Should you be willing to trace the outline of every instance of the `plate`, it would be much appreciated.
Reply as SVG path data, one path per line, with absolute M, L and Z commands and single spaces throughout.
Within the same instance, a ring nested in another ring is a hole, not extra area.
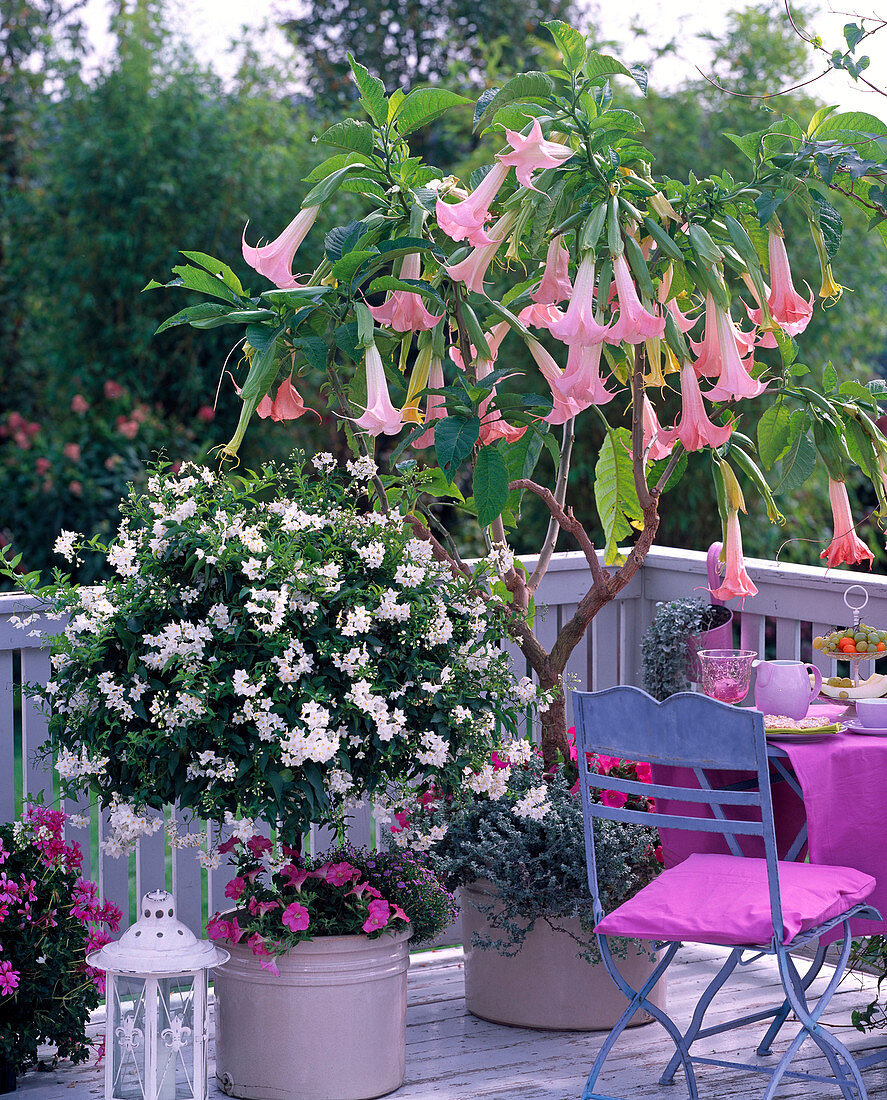
M 857 719 L 848 719 L 845 724 L 846 730 L 851 733 L 869 736 L 887 736 L 887 729 L 878 729 L 863 726 Z
M 837 723 L 832 723 L 826 726 L 801 729 L 775 728 L 769 729 L 765 728 L 766 739 L 781 741 L 802 743 L 820 741 L 832 736 L 842 731 L 844 727 Z

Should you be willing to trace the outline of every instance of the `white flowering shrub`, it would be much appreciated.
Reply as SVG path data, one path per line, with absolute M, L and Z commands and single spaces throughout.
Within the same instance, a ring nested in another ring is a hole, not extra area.
M 111 546 L 61 535 L 59 548 L 74 557 L 91 550 L 104 554 L 118 578 L 96 588 L 76 588 L 62 579 L 36 592 L 69 619 L 63 632 L 50 639 L 53 675 L 45 688 L 30 689 L 45 698 L 50 714 L 48 743 L 66 791 L 87 786 L 121 818 L 120 851 L 126 851 L 134 836 L 151 828 L 144 810 L 175 802 L 212 821 L 263 819 L 287 837 L 298 837 L 310 822 L 334 821 L 348 802 L 374 793 L 426 789 L 452 793 L 482 765 L 525 707 L 527 686 L 516 682 L 500 646 L 507 624 L 491 612 L 474 582 L 433 561 L 430 543 L 414 538 L 398 514 L 370 512 L 365 488 L 376 467 L 365 459 L 340 469 L 322 454 L 311 471 L 296 457 L 287 469 L 266 468 L 260 475 L 221 476 L 198 466 L 151 474 L 147 492 L 133 494 L 121 505 L 123 520 Z

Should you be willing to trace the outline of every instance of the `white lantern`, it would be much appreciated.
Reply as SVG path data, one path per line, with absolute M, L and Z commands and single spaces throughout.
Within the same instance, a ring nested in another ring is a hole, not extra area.
M 88 956 L 87 963 L 106 972 L 105 1100 L 207 1100 L 207 994 L 209 969 L 228 961 L 229 953 L 198 937 L 176 919 L 173 896 L 161 889 L 144 895 L 138 920 L 120 938 Z

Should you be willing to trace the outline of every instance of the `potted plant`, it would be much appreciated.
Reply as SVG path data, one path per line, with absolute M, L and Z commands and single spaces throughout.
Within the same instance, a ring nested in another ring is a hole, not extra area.
M 38 804 L 28 804 L 20 821 L 0 825 L 0 1048 L 0 1093 L 16 1089 L 16 1076 L 36 1065 L 38 1044 L 54 1044 L 57 1057 L 80 1062 L 87 1060 L 93 1047 L 85 1032 L 92 1011 L 101 1003 L 105 976 L 87 965 L 86 955 L 110 940 L 102 925 L 116 932 L 122 915 L 115 905 L 99 901 L 95 885 L 80 876 L 81 854 L 78 845 L 64 843 L 64 824 L 69 815 Z
M 677 692 L 688 690 L 691 681 L 699 681 L 696 653 L 703 648 L 732 648 L 732 613 L 721 605 L 709 605 L 694 596 L 670 601 L 659 606 L 653 621 L 645 633 L 641 643 L 643 678 L 643 688 L 656 699 L 662 701 Z
M 309 860 L 276 850 L 268 838 L 257 836 L 227 842 L 237 872 L 225 890 L 237 907 L 209 921 L 209 936 L 224 940 L 232 959 L 216 972 L 217 1026 L 229 1037 L 217 1054 L 216 1073 L 224 1091 L 231 1096 L 285 1097 L 289 1100 L 376 1096 L 398 1087 L 403 1080 L 408 940 L 414 945 L 431 940 L 450 923 L 456 911 L 452 898 L 418 856 L 396 851 L 371 853 L 346 847 Z M 263 1035 L 286 1036 L 286 1042 L 266 1043 Z
M 394 834 L 397 843 L 411 843 L 421 836 L 437 836 L 431 846 L 432 866 L 451 888 L 461 887 L 467 1007 L 477 1016 L 513 1026 L 584 1030 L 609 1029 L 622 1012 L 626 1003 L 601 964 L 593 932 L 595 922 L 586 871 L 582 815 L 574 763 L 547 769 L 539 751 L 526 742 L 514 742 L 505 758 L 497 752 L 460 796 L 417 805 Z M 649 882 L 661 870 L 657 831 L 643 826 L 624 828 L 601 820 L 595 823 L 599 866 L 606 896 L 605 908 L 615 907 Z M 635 978 L 650 973 L 656 959 L 646 946 L 628 940 L 619 945 L 620 964 Z M 595 756 L 590 763 L 595 770 L 615 771 L 622 777 L 649 781 L 649 765 Z M 646 1014 L 637 1015 L 634 1024 L 648 1022 Z M 640 808 L 650 801 L 632 796 Z M 656 988 L 662 1004 L 664 984 Z
M 342 468 L 323 453 L 308 463 L 296 455 L 288 467 L 230 476 L 199 467 L 153 470 L 145 493 L 134 491 L 122 505 L 123 521 L 110 546 L 62 534 L 57 547 L 71 558 L 94 549 L 118 573 L 113 581 L 91 588 L 72 587 L 62 578 L 41 589 L 31 576 L 24 583 L 69 622 L 50 641 L 53 675 L 45 687 L 32 689 L 50 706 L 48 752 L 54 753 L 65 793 L 87 787 L 111 815 L 105 849 L 113 855 L 129 853 L 140 835 L 157 830 L 163 819 L 153 812 L 172 802 L 245 837 L 260 819 L 274 830 L 286 860 L 292 858 L 311 822 L 339 824 L 352 801 L 371 796 L 377 806 L 392 805 L 419 787 L 454 793 L 489 754 L 537 689 L 528 681 L 516 682 L 500 645 L 508 626 L 478 595 L 486 564 L 469 578 L 435 562 L 429 542 L 417 538 L 397 514 L 369 510 L 366 487 L 376 475 L 376 465 L 365 457 Z M 238 1036 L 223 1012 L 217 1039 L 220 1064 L 231 1065 L 226 1046 Z M 387 1071 L 380 1079 L 366 1074 L 356 1099 L 396 1087 Z M 426 475 L 414 474 L 394 486 L 406 498 L 422 489 Z M 198 851 L 205 864 L 218 867 L 226 852 L 207 843 Z M 182 846 L 205 834 L 196 826 L 171 840 Z M 281 1039 L 273 1029 L 262 1040 L 270 1053 Z M 388 1057 L 402 1066 L 404 1035 L 401 1021 L 399 1051 Z M 281 1082 L 289 1098 L 298 1085 Z M 368 950 L 388 948 L 374 939 Z

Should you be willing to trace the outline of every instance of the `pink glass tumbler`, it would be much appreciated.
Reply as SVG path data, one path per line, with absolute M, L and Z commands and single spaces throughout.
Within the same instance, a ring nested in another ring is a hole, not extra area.
M 698 651 L 702 677 L 701 681 L 703 692 L 708 696 L 726 703 L 738 703 L 745 699 L 750 689 L 752 662 L 758 656 L 755 651 L 736 649 L 710 649 Z

